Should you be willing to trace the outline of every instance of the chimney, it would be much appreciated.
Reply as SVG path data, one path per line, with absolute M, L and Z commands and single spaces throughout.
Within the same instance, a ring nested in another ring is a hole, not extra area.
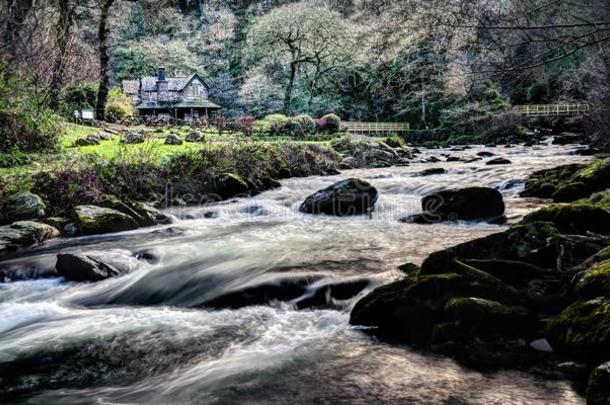
M 165 68 L 158 68 L 158 81 L 165 81 L 166 79 L 165 72 Z

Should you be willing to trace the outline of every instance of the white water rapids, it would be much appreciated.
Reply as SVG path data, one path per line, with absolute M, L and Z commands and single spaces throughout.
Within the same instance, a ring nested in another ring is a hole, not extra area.
M 400 223 L 399 218 L 419 212 L 421 196 L 439 189 L 480 185 L 500 188 L 504 195 L 510 224 L 541 205 L 540 201 L 517 198 L 524 179 L 534 171 L 570 163 L 586 162 L 589 158 L 570 155 L 575 147 L 547 146 L 473 149 L 464 151 L 424 150 L 421 159 L 449 153 L 453 156 L 472 156 L 485 149 L 512 160 L 512 165 L 486 166 L 484 160 L 471 163 L 414 163 L 407 167 L 347 171 L 338 176 L 282 180 L 282 187 L 249 199 L 234 200 L 202 208 L 186 208 L 173 212 L 182 219 L 174 225 L 96 237 L 57 240 L 0 263 L 0 268 L 43 273 L 53 268 L 57 251 L 102 251 L 107 258 L 134 261 L 132 274 L 98 283 L 69 283 L 55 277 L 0 283 L 0 392 L 19 386 L 19 395 L 8 397 L 9 403 L 24 404 L 398 404 L 422 403 L 473 404 L 513 404 L 584 403 L 568 382 L 544 380 L 524 373 L 509 371 L 486 374 L 465 369 L 449 359 L 415 352 L 407 347 L 384 344 L 348 324 L 349 311 L 354 302 L 375 287 L 403 276 L 396 267 L 407 262 L 419 263 L 431 252 L 506 229 L 501 226 L 476 223 L 421 225 Z M 308 299 L 324 286 L 336 282 L 365 280 L 367 286 L 356 299 L 332 299 L 328 309 L 296 309 L 301 296 L 257 306 L 213 310 L 205 305 L 225 295 L 292 277 L 312 277 L 303 295 Z M 348 176 L 368 180 L 381 194 L 373 217 L 337 218 L 299 214 L 298 207 L 307 195 Z M 132 258 L 133 253 L 145 250 L 156 255 L 159 262 L 146 263 Z M 444 167 L 449 173 L 422 178 L 417 173 L 432 167 Z

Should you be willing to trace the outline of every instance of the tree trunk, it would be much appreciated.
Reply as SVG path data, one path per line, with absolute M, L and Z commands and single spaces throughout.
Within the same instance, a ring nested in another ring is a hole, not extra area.
M 285 90 L 285 94 L 283 112 L 285 116 L 290 116 L 292 111 L 292 96 L 296 74 L 298 66 L 296 62 L 292 62 L 290 65 L 290 76 Z
M 56 28 L 57 55 L 54 64 L 52 78 L 49 87 L 49 103 L 50 107 L 55 108 L 59 107 L 61 88 L 64 82 L 65 68 L 68 55 L 70 38 L 70 33 L 74 19 L 74 6 L 70 5 L 69 1 L 65 0 L 58 1 L 59 15 L 59 19 Z
M 5 0 L 5 6 L 8 11 L 6 18 L 6 23 L 4 31 L 2 35 L 2 45 L 4 57 L 10 64 L 15 58 L 19 44 L 21 29 L 29 13 L 33 6 L 33 0 Z
M 110 10 L 115 0 L 105 0 L 102 6 L 99 26 L 98 29 L 99 51 L 100 71 L 100 79 L 99 88 L 97 96 L 96 114 L 97 119 L 101 121 L 105 120 L 105 111 L 108 93 L 109 80 L 108 69 L 109 60 L 108 47 L 108 27 L 107 27 Z

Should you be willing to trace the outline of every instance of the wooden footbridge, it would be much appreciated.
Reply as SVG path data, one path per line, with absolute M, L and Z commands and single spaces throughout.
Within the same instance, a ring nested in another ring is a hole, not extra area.
M 514 113 L 526 117 L 565 117 L 589 115 L 591 112 L 591 104 L 584 102 L 575 102 L 571 103 L 547 104 L 516 105 L 510 110 Z M 402 134 L 407 133 L 410 128 L 409 123 L 395 122 L 344 122 L 343 125 L 348 133 L 375 136 L 375 135 Z
M 581 102 L 579 103 L 544 104 L 538 105 L 517 105 L 512 108 L 512 111 L 517 114 L 527 117 L 563 117 L 589 115 L 591 112 L 591 106 L 589 103 Z

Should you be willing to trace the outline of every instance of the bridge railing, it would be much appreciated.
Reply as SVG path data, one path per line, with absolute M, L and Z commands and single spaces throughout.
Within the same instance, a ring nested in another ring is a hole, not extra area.
M 591 106 L 587 103 L 563 103 L 561 104 L 551 104 L 529 105 L 517 105 L 513 107 L 513 112 L 521 115 L 528 116 L 542 117 L 543 116 L 570 116 L 585 115 L 591 113 Z
M 347 131 L 351 133 L 372 134 L 381 134 L 396 133 L 407 132 L 410 128 L 408 123 L 374 122 L 343 122 L 343 126 L 345 127 Z

